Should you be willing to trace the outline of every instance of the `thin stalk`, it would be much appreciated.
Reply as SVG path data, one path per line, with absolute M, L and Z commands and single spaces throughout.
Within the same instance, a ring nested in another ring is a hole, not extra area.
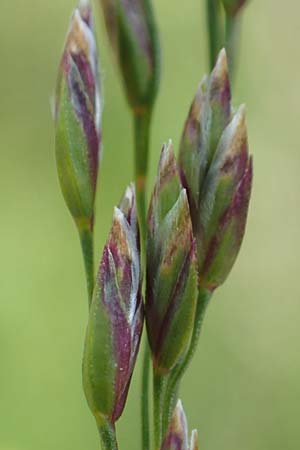
M 93 293 L 94 285 L 94 261 L 93 238 L 93 229 L 88 225 L 79 227 L 78 227 L 84 262 L 88 294 L 88 303 L 90 308 Z
M 201 290 L 200 288 L 198 295 L 198 299 L 195 318 L 195 323 L 189 349 L 183 360 L 180 362 L 171 374 L 169 378 L 164 400 L 163 411 L 163 433 L 166 433 L 176 400 L 180 382 L 195 353 L 199 339 L 206 310 L 209 301 L 211 297 L 212 293 L 206 290 Z
M 220 0 L 207 0 L 207 24 L 209 40 L 209 62 L 211 71 L 214 68 L 217 58 L 219 52 L 223 46 L 224 39 L 223 34 L 223 30 L 221 18 L 221 9 Z
M 236 63 L 238 48 L 239 39 L 240 31 L 240 14 L 233 16 L 226 14 L 225 35 L 226 50 L 228 59 L 230 76 L 232 83 L 234 80 L 234 76 L 236 67 Z
M 137 206 L 141 235 L 141 239 L 143 251 L 144 251 L 146 236 L 146 216 L 147 212 L 146 207 L 146 188 L 149 154 L 151 113 L 145 110 L 135 112 L 134 117 L 134 128 L 135 150 L 135 178 L 137 201 Z
M 160 450 L 161 445 L 163 437 L 162 421 L 163 419 L 163 403 L 165 384 L 166 380 L 164 376 L 156 374 L 153 370 L 153 397 L 154 411 L 153 409 L 154 415 L 153 419 L 154 421 L 154 450 Z
M 115 428 L 114 424 L 110 423 L 107 418 L 101 417 L 97 422 L 99 434 L 100 434 L 100 438 L 102 450 L 118 450 L 118 446 L 117 444 Z
M 145 266 L 146 228 L 146 216 L 147 212 L 146 193 L 146 188 L 148 165 L 150 138 L 150 134 L 151 112 L 143 110 L 141 111 L 136 111 L 134 115 L 134 127 L 135 149 L 135 179 L 137 202 L 137 207 L 141 236 L 141 258 L 144 269 Z M 142 371 L 142 388 L 141 402 L 142 424 L 142 450 L 150 450 L 150 429 L 149 406 L 149 387 L 150 365 L 150 357 L 149 346 L 146 336 L 145 343 L 144 357 Z
M 145 450 L 150 450 L 150 439 L 149 416 L 149 391 L 150 359 L 150 351 L 148 342 L 146 337 L 144 350 L 142 372 L 142 381 L 141 404 L 142 426 L 142 448 Z

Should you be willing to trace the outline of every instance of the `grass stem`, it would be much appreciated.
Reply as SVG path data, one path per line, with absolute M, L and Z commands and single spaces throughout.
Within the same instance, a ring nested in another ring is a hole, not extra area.
M 177 393 L 179 389 L 179 385 L 181 380 L 195 353 L 198 343 L 206 310 L 209 301 L 211 297 L 211 292 L 199 289 L 198 300 L 195 319 L 195 323 L 189 349 L 183 360 L 175 367 L 169 377 L 165 394 L 163 410 L 164 409 L 162 430 L 163 434 L 166 433 L 173 411 L 177 398 Z

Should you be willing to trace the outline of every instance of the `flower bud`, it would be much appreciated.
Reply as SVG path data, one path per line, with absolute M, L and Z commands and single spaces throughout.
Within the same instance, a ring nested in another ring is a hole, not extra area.
M 216 64 L 211 74 L 209 83 L 208 96 L 209 110 L 208 108 L 209 133 L 207 159 L 207 163 L 210 164 L 212 160 L 221 136 L 225 128 L 229 124 L 231 117 L 231 94 L 227 58 L 225 49 L 222 49 L 219 54 Z
M 190 445 L 189 446 L 188 439 L 188 429 L 187 420 L 180 400 L 178 400 L 177 404 L 174 410 L 173 414 L 167 433 L 162 445 L 161 450 L 198 450 L 198 438 L 197 431 L 193 429 L 192 433 Z
M 100 0 L 102 6 L 108 34 L 116 57 L 119 65 L 129 104 L 133 109 L 137 111 L 150 108 L 154 102 L 159 80 L 159 48 L 156 27 L 151 4 L 151 0 Z
M 119 208 L 115 208 L 112 226 L 108 240 L 105 246 L 96 282 L 90 313 L 86 336 L 83 364 L 83 381 L 85 394 L 90 408 L 99 423 L 104 415 L 113 425 L 123 412 L 139 346 L 143 322 L 143 308 L 141 292 L 141 277 L 138 224 L 136 218 L 136 210 L 134 189 L 131 185 L 127 190 Z
M 59 69 L 56 91 L 55 106 L 55 129 L 56 159 L 59 178 L 63 194 L 68 207 L 78 226 L 92 226 L 94 211 L 94 203 L 98 171 L 98 164 L 101 139 L 100 124 L 101 109 L 100 102 L 100 86 L 98 72 L 97 50 L 93 26 L 92 12 L 88 2 L 81 0 L 72 17 Z
M 232 16 L 236 16 L 240 11 L 247 1 L 248 0 L 222 0 L 224 8 L 227 14 L 231 15 Z
M 186 192 L 181 185 L 172 146 L 170 143 L 163 148 L 156 182 L 150 205 L 148 220 L 147 263 L 146 308 L 146 317 L 148 336 L 153 358 L 154 367 L 157 373 L 163 374 L 171 370 L 181 357 L 185 355 L 193 330 L 197 297 L 196 245 L 193 236 L 189 207 Z
M 197 430 L 192 430 L 191 439 L 190 450 L 199 450 L 198 439 L 198 434 Z
M 225 130 L 220 140 L 218 148 L 207 175 L 202 192 L 202 199 L 200 207 L 200 235 L 201 245 L 199 245 L 200 276 L 206 288 L 213 289 L 224 282 L 232 268 L 241 245 L 245 229 L 251 190 L 252 176 L 252 160 L 248 153 L 248 149 L 244 106 L 241 107 Z
M 199 217 L 199 204 L 202 185 L 204 180 L 210 163 L 213 158 L 218 142 L 224 129 L 228 124 L 231 118 L 231 97 L 228 73 L 228 68 L 225 50 L 222 50 L 210 77 L 205 77 L 200 84 L 193 101 L 185 125 L 181 140 L 179 156 L 179 164 L 182 181 L 187 190 L 193 222 L 194 229 L 197 229 Z
M 245 110 L 242 106 L 234 115 L 232 112 L 226 53 L 222 50 L 211 76 L 200 85 L 186 122 L 181 142 L 179 161 L 182 183 L 187 190 L 192 216 L 194 234 L 197 238 L 199 275 L 201 287 L 212 290 L 224 282 L 233 266 L 241 245 L 245 229 L 252 182 L 252 165 L 248 150 Z

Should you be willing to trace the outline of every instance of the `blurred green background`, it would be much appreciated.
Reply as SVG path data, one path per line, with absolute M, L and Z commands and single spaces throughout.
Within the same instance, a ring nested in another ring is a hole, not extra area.
M 299 128 L 300 108 L 299 1 L 252 0 L 244 15 L 239 68 L 234 96 L 235 103 L 247 103 L 249 139 L 255 165 L 255 180 L 247 233 L 239 259 L 227 282 L 215 295 L 208 311 L 198 352 L 185 378 L 181 392 L 190 427 L 199 429 L 201 450 L 297 450 L 300 446 L 300 289 L 299 284 L 300 166 Z M 86 290 L 78 238 L 59 189 L 54 158 L 53 131 L 50 104 L 60 54 L 74 0 L 1 0 L 0 29 L 0 133 L 1 259 L 0 306 L 0 450 L 90 450 L 99 448 L 98 436 L 81 389 L 81 358 L 87 313 Z M 153 182 L 161 144 L 172 136 L 177 149 L 185 116 L 199 80 L 207 70 L 206 31 L 203 0 L 155 0 L 163 50 L 163 72 L 153 131 L 149 188 Z M 105 102 L 103 130 L 104 150 L 97 202 L 96 253 L 99 259 L 110 224 L 113 205 L 117 203 L 124 188 L 132 178 L 132 139 L 130 118 L 103 28 L 102 20 L 98 20 Z M 125 413 L 118 426 L 121 449 L 140 450 L 139 435 L 139 360 Z

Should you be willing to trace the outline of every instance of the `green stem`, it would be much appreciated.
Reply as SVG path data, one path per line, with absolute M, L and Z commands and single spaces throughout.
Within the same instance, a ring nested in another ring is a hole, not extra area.
M 78 227 L 79 231 L 80 238 L 83 256 L 86 276 L 88 295 L 88 303 L 90 308 L 92 299 L 94 284 L 94 263 L 93 240 L 93 231 L 91 227 L 87 225 L 88 226 L 84 226 Z
M 195 318 L 195 323 L 189 349 L 183 360 L 175 367 L 169 378 L 164 401 L 163 432 L 164 434 L 167 430 L 170 418 L 172 414 L 178 391 L 180 382 L 195 353 L 197 346 L 207 306 L 212 294 L 210 291 L 200 289 L 198 295 L 198 299 Z
M 145 253 L 146 241 L 146 217 L 147 213 L 146 192 L 146 188 L 148 165 L 150 138 L 150 134 L 151 112 L 144 111 L 134 113 L 134 127 L 135 149 L 135 179 L 137 202 L 137 207 L 141 236 L 141 257 L 143 268 L 145 268 L 146 252 Z M 141 401 L 142 423 L 142 446 L 143 450 L 150 450 L 150 430 L 149 407 L 149 386 L 150 364 L 150 358 L 149 345 L 146 338 L 145 343 L 144 358 L 142 372 L 142 390 Z
M 106 418 L 102 417 L 101 418 L 101 419 L 97 421 L 98 428 L 100 436 L 102 450 L 118 450 L 118 446 L 117 444 L 115 428 L 114 424 L 110 423 Z
M 142 382 L 141 403 L 142 425 L 142 448 L 145 450 L 150 450 L 150 440 L 149 417 L 149 385 L 150 363 L 150 351 L 148 342 L 146 337 L 143 359 L 142 376 Z
M 166 380 L 164 376 L 156 374 L 154 370 L 153 375 L 153 392 L 154 414 L 154 450 L 160 450 L 161 445 L 163 437 L 162 421 L 163 417 L 163 403 L 165 383 Z
M 135 150 L 135 178 L 137 201 L 137 205 L 141 236 L 142 247 L 145 247 L 146 233 L 146 187 L 149 155 L 150 135 L 151 112 L 145 110 L 134 113 L 134 128 Z
M 240 15 L 233 16 L 226 14 L 225 38 L 226 44 L 226 49 L 229 67 L 230 76 L 232 81 L 233 83 L 236 66 L 236 61 L 238 49 L 238 45 L 240 32 Z
M 224 45 L 223 43 L 224 41 L 223 30 L 221 18 L 221 9 L 220 0 L 207 0 L 207 24 L 209 40 L 209 61 L 211 70 L 214 68 L 217 58 L 219 52 Z

